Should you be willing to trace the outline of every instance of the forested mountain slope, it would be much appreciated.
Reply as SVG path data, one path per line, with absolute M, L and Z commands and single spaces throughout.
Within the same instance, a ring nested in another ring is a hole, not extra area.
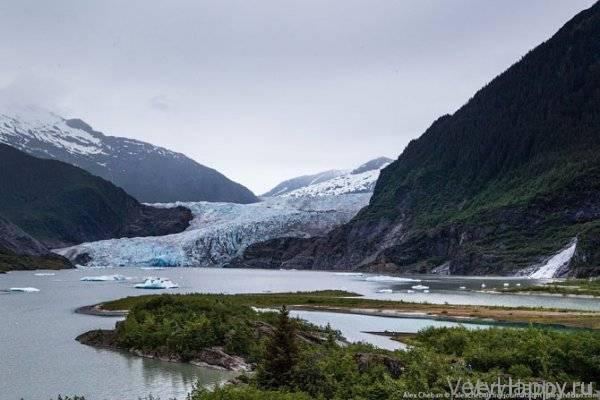
M 454 114 L 441 117 L 419 138 L 411 142 L 397 160 L 382 171 L 369 205 L 350 222 L 324 237 L 251 246 L 239 264 L 247 266 L 262 262 L 272 254 L 277 260 L 274 266 L 294 268 L 346 269 L 351 268 L 420 272 L 441 271 L 457 274 L 511 274 L 543 261 L 577 239 L 577 247 L 570 265 L 570 273 L 583 276 L 599 274 L 600 270 L 600 3 L 578 14 L 553 36 L 487 85 Z
M 156 208 L 141 204 L 122 189 L 105 180 L 74 166 L 58 161 L 35 158 L 7 145 L 0 144 L 0 212 L 4 217 L 47 247 L 58 247 L 88 241 L 119 237 L 161 235 L 182 231 L 187 227 L 192 217 L 190 210 L 183 207 L 171 208 Z

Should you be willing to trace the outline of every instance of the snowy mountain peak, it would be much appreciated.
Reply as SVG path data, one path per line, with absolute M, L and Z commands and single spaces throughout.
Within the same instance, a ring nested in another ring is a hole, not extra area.
M 55 159 L 74 165 L 112 182 L 143 202 L 203 201 L 227 201 L 239 203 L 250 203 L 258 201 L 254 194 L 241 185 L 230 180 L 215 170 L 204 166 L 188 158 L 184 155 L 142 141 L 106 135 L 96 131 L 87 123 L 79 119 L 65 119 L 52 112 L 36 107 L 17 107 L 11 106 L 0 109 L 0 142 L 16 148 L 36 157 Z
M 385 157 L 380 157 L 363 164 L 354 170 L 339 170 L 327 171 L 320 174 L 304 176 L 296 178 L 283 182 L 270 191 L 266 196 L 295 197 L 315 197 L 334 196 L 351 193 L 368 193 L 372 192 L 379 175 L 381 169 L 388 165 L 392 160 Z
M 25 107 L 0 113 L 0 142 L 22 149 L 32 148 L 45 153 L 50 157 L 55 158 L 49 148 L 55 147 L 62 149 L 68 153 L 82 155 L 99 154 L 104 152 L 101 139 L 90 133 L 76 128 L 70 127 L 65 119 L 51 112 L 31 107 Z

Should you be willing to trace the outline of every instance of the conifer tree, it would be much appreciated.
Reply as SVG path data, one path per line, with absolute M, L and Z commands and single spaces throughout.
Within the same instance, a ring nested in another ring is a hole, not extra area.
M 274 333 L 267 343 L 262 364 L 259 367 L 257 377 L 258 382 L 261 386 L 274 388 L 284 386 L 289 383 L 293 368 L 297 365 L 298 359 L 298 352 L 297 333 L 295 323 L 289 316 L 289 312 L 285 306 L 282 306 Z

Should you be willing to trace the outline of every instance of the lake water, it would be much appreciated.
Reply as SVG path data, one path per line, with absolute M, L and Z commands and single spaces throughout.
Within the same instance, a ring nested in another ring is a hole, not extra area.
M 592 299 L 494 294 L 476 292 L 484 282 L 487 289 L 502 287 L 505 282 L 511 285 L 529 283 L 529 280 L 424 276 L 410 277 L 415 281 L 404 281 L 373 275 L 356 276 L 329 272 L 173 268 L 157 271 L 142 270 L 138 268 L 108 268 L 56 271 L 14 272 L 0 276 L 0 314 L 4 317 L 0 329 L 0 393 L 3 400 L 46 400 L 59 394 L 82 394 L 89 400 L 115 399 L 134 399 L 151 394 L 166 399 L 174 397 L 182 400 L 198 379 L 201 384 L 211 384 L 228 379 L 232 374 L 210 369 L 146 359 L 108 350 L 99 350 L 79 344 L 73 338 L 86 331 L 99 328 L 110 329 L 118 319 L 75 314 L 74 310 L 78 307 L 127 296 L 147 294 L 144 290 L 134 289 L 133 285 L 147 276 L 156 275 L 167 277 L 182 286 L 169 292 L 252 293 L 331 289 L 344 289 L 375 298 L 439 303 L 541 306 L 600 310 L 600 301 Z M 323 325 L 328 322 L 351 340 L 364 340 L 386 348 L 398 346 L 387 338 L 368 334 L 363 331 L 395 331 L 414 332 L 424 327 L 454 324 L 449 322 L 410 318 L 389 318 L 301 311 L 294 314 Z M 125 281 L 97 282 L 81 282 L 81 276 L 119 274 L 132 278 Z M 34 293 L 4 292 L 10 287 L 35 287 L 41 291 Z M 429 286 L 429 293 L 406 291 L 419 284 Z M 36 276 L 41 272 L 55 275 Z M 468 290 L 459 290 L 464 285 Z

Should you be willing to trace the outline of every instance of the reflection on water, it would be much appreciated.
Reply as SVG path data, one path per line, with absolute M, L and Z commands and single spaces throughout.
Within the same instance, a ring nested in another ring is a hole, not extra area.
M 127 296 L 150 293 L 132 286 L 149 275 L 161 275 L 179 283 L 182 287 L 169 291 L 175 293 L 198 292 L 227 293 L 272 292 L 333 289 L 353 291 L 372 298 L 443 303 L 541 306 L 600 310 L 600 301 L 593 299 L 491 294 L 477 292 L 483 283 L 490 288 L 529 283 L 529 280 L 425 276 L 409 277 L 430 288 L 430 294 L 419 291 L 407 293 L 416 281 L 378 278 L 366 281 L 367 275 L 339 275 L 329 272 L 172 268 L 159 271 L 146 271 L 135 268 L 113 268 L 58 271 L 53 275 L 36 275 L 32 272 L 15 272 L 0 276 L 0 313 L 4 321 L 0 326 L 0 391 L 3 400 L 46 400 L 59 394 L 82 394 L 89 400 L 113 399 L 116 393 L 124 399 L 136 399 L 151 393 L 165 399 L 176 397 L 183 400 L 197 379 L 203 384 L 215 383 L 232 376 L 221 371 L 130 356 L 126 354 L 83 346 L 73 339 L 80 334 L 91 329 L 110 329 L 118 319 L 74 314 L 74 308 Z M 452 322 L 402 319 L 322 313 L 303 314 L 307 319 L 320 324 L 330 323 L 352 340 L 363 340 L 387 347 L 392 343 L 388 338 L 361 333 L 365 331 L 415 331 L 426 326 L 446 326 Z M 125 281 L 81 282 L 81 276 L 118 274 L 132 278 Z M 10 293 L 1 291 L 11 287 L 34 287 L 41 290 L 36 293 Z M 378 293 L 382 288 L 393 293 Z M 468 290 L 459 290 L 464 285 Z

